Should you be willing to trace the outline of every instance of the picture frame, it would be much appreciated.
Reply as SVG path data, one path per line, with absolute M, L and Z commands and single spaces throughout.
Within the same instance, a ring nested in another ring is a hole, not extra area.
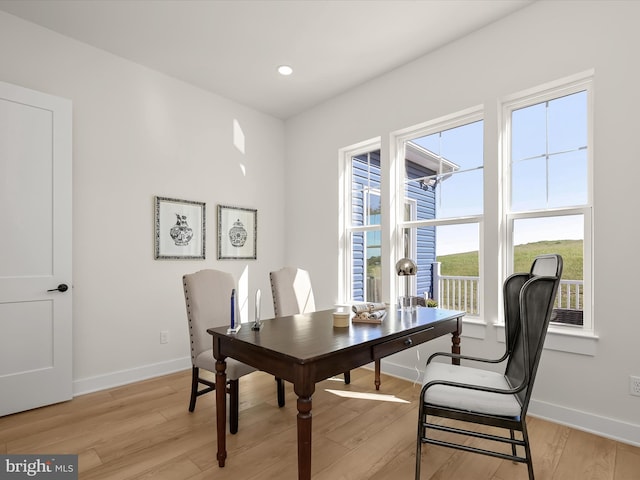
M 225 205 L 218 205 L 217 210 L 218 243 L 217 256 L 218 260 L 227 259 L 244 259 L 257 260 L 257 210 L 248 208 Z
M 205 259 L 206 221 L 206 205 L 202 202 L 193 201 L 156 196 L 154 213 L 155 223 L 155 259 Z

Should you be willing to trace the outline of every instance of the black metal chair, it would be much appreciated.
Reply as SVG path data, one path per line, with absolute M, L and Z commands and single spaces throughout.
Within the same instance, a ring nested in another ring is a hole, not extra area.
M 503 284 L 506 346 L 504 355 L 497 359 L 486 359 L 442 352 L 434 354 L 428 359 L 420 399 L 417 442 L 415 478 L 420 480 L 421 448 L 423 443 L 438 445 L 510 460 L 527 464 L 529 479 L 535 480 L 526 425 L 526 415 L 535 378 L 563 267 L 562 256 L 553 254 L 536 257 L 529 273 L 517 273 L 508 277 Z M 511 445 L 511 454 L 438 439 L 426 435 L 429 429 L 478 438 Z M 463 427 L 456 427 L 429 422 L 429 416 L 438 417 L 507 429 L 510 437 L 480 432 Z M 431 361 L 438 356 L 493 364 L 506 362 L 504 373 Z M 524 455 L 518 454 L 517 446 L 524 448 Z M 520 431 L 522 439 L 516 439 L 515 431 Z

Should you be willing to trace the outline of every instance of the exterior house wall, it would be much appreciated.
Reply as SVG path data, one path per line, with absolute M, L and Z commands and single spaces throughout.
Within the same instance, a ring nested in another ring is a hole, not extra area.
M 404 253 L 409 257 L 416 260 L 418 271 L 415 280 L 414 293 L 421 297 L 426 293 L 433 299 L 433 281 L 432 270 L 435 259 L 435 227 L 420 228 L 414 238 L 406 241 L 411 251 Z M 376 185 L 380 186 L 380 151 L 375 151 L 365 155 L 356 156 L 352 162 L 353 188 L 353 209 L 352 218 L 354 225 L 364 225 L 365 217 L 365 204 L 364 193 L 369 181 L 373 180 Z M 368 281 L 365 246 L 367 233 L 358 232 L 353 234 L 352 284 L 353 300 L 382 302 L 380 282 Z M 422 189 L 416 180 L 407 184 L 407 198 L 415 201 L 415 212 L 416 218 L 424 219 L 435 218 L 435 189 Z M 437 173 L 413 162 L 406 161 L 406 178 L 416 179 Z M 365 298 L 365 284 L 367 284 L 367 298 Z M 376 289 L 375 293 L 370 290 Z
M 355 225 L 364 225 L 368 214 L 365 210 L 365 197 L 368 187 L 380 187 L 380 160 L 379 151 L 374 151 L 354 158 L 352 162 L 352 179 L 353 201 L 352 220 Z M 367 269 L 366 250 L 367 240 L 366 242 L 367 232 L 358 232 L 353 235 L 352 274 L 352 291 L 353 299 L 359 301 L 381 301 L 377 296 L 378 287 L 373 281 L 369 280 Z M 365 298 L 365 291 L 368 297 Z
M 417 265 L 417 274 L 415 280 L 415 295 L 422 297 L 425 293 L 433 299 L 433 264 L 436 260 L 436 227 L 422 227 L 417 230 L 414 241 L 415 255 L 412 251 L 409 256 L 415 260 Z M 422 189 L 417 181 L 411 181 L 406 185 L 406 198 L 416 200 L 416 219 L 436 219 L 435 188 Z M 436 174 L 435 172 L 412 162 L 406 161 L 406 179 L 413 179 Z

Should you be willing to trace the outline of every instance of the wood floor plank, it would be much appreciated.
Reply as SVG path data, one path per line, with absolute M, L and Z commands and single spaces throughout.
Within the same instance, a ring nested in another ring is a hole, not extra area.
M 328 437 L 348 448 L 354 448 L 363 443 L 366 442 L 380 431 L 388 428 L 404 414 L 415 409 L 411 403 L 403 404 L 372 400 L 359 400 L 357 404 L 361 412 L 356 421 L 346 423 L 342 427 L 327 433 Z M 414 420 L 413 430 L 417 426 Z
M 640 478 L 640 448 L 618 443 L 616 445 L 616 456 L 614 476 L 614 480 L 625 480 L 629 479 Z
M 498 458 L 455 450 L 454 452 L 441 467 L 436 470 L 431 476 L 426 476 L 431 480 L 443 480 L 447 479 L 468 480 L 491 480 L 499 468 L 502 461 Z M 454 441 L 478 448 L 502 450 L 506 453 L 509 453 L 510 449 L 507 445 L 501 447 L 484 440 L 475 438 L 461 438 L 457 435 Z M 499 434 L 504 434 L 497 429 L 486 427 L 474 426 L 473 429 L 484 433 Z M 435 446 L 434 450 L 443 448 Z M 438 433 L 438 437 L 443 436 Z
M 93 406 L 97 405 L 101 406 L 113 399 L 107 390 L 105 391 L 76 397 L 73 400 L 10 415 L 0 418 L 0 423 L 2 427 L 0 430 L 0 442 L 7 442 L 21 438 L 31 433 L 43 430 L 47 430 L 66 423 L 72 419 L 76 420 Z
M 354 443 L 347 454 L 343 458 L 320 471 L 314 478 L 318 480 L 332 480 L 337 478 L 353 480 L 372 477 L 379 470 L 409 446 L 414 444 L 414 435 L 406 435 L 415 429 L 415 419 L 411 412 L 405 412 L 401 416 L 396 418 L 394 422 L 387 424 L 385 428 L 377 430 L 376 434 L 371 435 L 368 442 Z
M 396 480 L 413 479 L 415 470 L 415 438 L 414 441 L 409 442 L 406 447 L 399 448 L 396 455 L 392 458 L 388 459 L 386 463 L 379 465 L 379 469 L 368 478 L 368 480 Z
M 614 474 L 616 451 L 616 445 L 615 441 L 577 430 L 571 430 L 556 470 L 553 476 L 553 480 L 613 480 Z
M 212 433 L 210 429 L 197 428 L 167 442 L 157 444 L 150 448 L 130 453 L 126 453 L 96 469 L 89 470 L 83 476 L 83 480 L 106 480 L 113 479 L 124 480 L 137 479 L 148 472 L 154 471 L 159 465 L 175 461 L 192 450 L 206 444 L 212 445 Z
M 99 439 L 91 442 L 104 463 L 108 463 L 126 455 L 154 448 L 157 446 L 175 439 L 187 437 L 189 433 L 202 427 L 202 423 L 193 418 L 176 419 L 169 421 L 156 412 L 147 416 L 139 417 L 128 425 L 116 430 L 110 431 L 108 435 L 102 433 Z M 204 428 L 209 429 L 208 425 Z
M 215 394 L 199 396 L 195 413 L 188 412 L 191 370 L 77 397 L 72 401 L 0 418 L 0 453 L 74 453 L 79 455 L 79 468 L 82 480 L 206 480 L 284 480 L 297 478 L 296 397 L 289 383 L 286 387 L 286 407 L 277 408 L 274 377 L 259 371 L 243 378 L 240 383 L 240 414 L 238 435 L 227 435 L 227 465 L 219 469 L 216 458 Z M 375 391 L 372 370 L 358 369 L 351 372 L 351 385 L 345 385 L 342 376 L 319 383 L 313 397 L 313 444 L 312 475 L 314 480 L 352 479 L 373 480 L 404 480 L 414 475 L 418 388 L 411 382 L 383 375 L 381 391 Z M 640 469 L 640 449 L 531 417 L 528 421 L 537 480 L 635 480 Z M 527 480 L 525 465 L 426 444 L 421 457 L 422 480 Z M 411 403 L 404 404 L 336 396 L 327 390 L 397 396 Z
M 242 448 L 238 451 L 232 451 L 236 445 L 228 445 L 228 455 L 225 468 L 214 470 L 216 480 L 235 480 L 240 478 L 248 480 L 256 478 L 268 478 L 266 472 L 275 470 L 279 473 L 279 468 L 294 464 L 297 458 L 297 439 L 295 427 L 291 427 L 274 435 L 270 435 L 266 441 L 258 441 L 251 443 L 251 448 Z M 240 438 L 240 432 L 232 439 L 238 441 L 241 445 L 245 445 L 247 436 L 256 436 L 251 432 L 245 432 Z M 279 478 L 288 478 L 283 476 Z
M 84 449 L 88 444 L 97 449 L 104 443 L 109 441 L 113 436 L 137 434 L 137 430 L 150 425 L 157 426 L 167 421 L 161 415 L 155 412 L 126 418 L 110 422 L 108 431 L 96 427 L 99 421 L 95 419 L 91 422 L 84 421 L 74 422 L 61 426 L 29 435 L 19 440 L 10 441 L 7 445 L 8 453 L 67 453 L 74 453 Z
M 79 474 L 81 475 L 90 470 L 99 468 L 103 464 L 100 458 L 97 453 L 94 449 L 88 449 L 83 451 L 77 452 L 73 452 L 74 454 L 78 453 L 78 466 Z
M 551 479 L 556 469 L 563 451 L 565 447 L 570 431 L 568 427 L 553 423 L 530 416 L 527 420 L 527 426 L 530 439 L 534 470 L 537 478 L 544 478 Z M 502 462 L 493 480 L 528 480 L 528 471 L 525 464 L 510 462 Z
M 138 480 L 145 480 L 149 479 L 158 480 L 173 480 L 177 478 L 186 478 L 200 473 L 200 469 L 186 457 L 179 457 L 160 464 L 155 467 L 148 470 L 144 473 L 135 477 Z
M 250 477 L 250 480 L 272 480 L 293 479 L 297 478 L 297 451 L 296 432 L 294 428 L 289 439 L 293 441 L 290 448 L 285 452 L 279 453 L 279 461 L 275 462 L 270 466 L 254 476 Z M 313 443 L 313 447 L 314 453 L 312 461 L 312 476 L 315 480 L 319 471 L 325 468 L 332 463 L 341 461 L 346 452 L 344 447 L 323 436 L 318 437 L 314 436 Z

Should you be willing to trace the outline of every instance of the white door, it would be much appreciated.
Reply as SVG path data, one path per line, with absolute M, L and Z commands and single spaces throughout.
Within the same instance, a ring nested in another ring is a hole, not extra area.
M 70 399 L 72 395 L 72 328 L 71 179 L 71 101 L 1 82 L 0 83 L 0 416 Z M 67 291 L 52 290 L 63 284 L 69 287 Z

